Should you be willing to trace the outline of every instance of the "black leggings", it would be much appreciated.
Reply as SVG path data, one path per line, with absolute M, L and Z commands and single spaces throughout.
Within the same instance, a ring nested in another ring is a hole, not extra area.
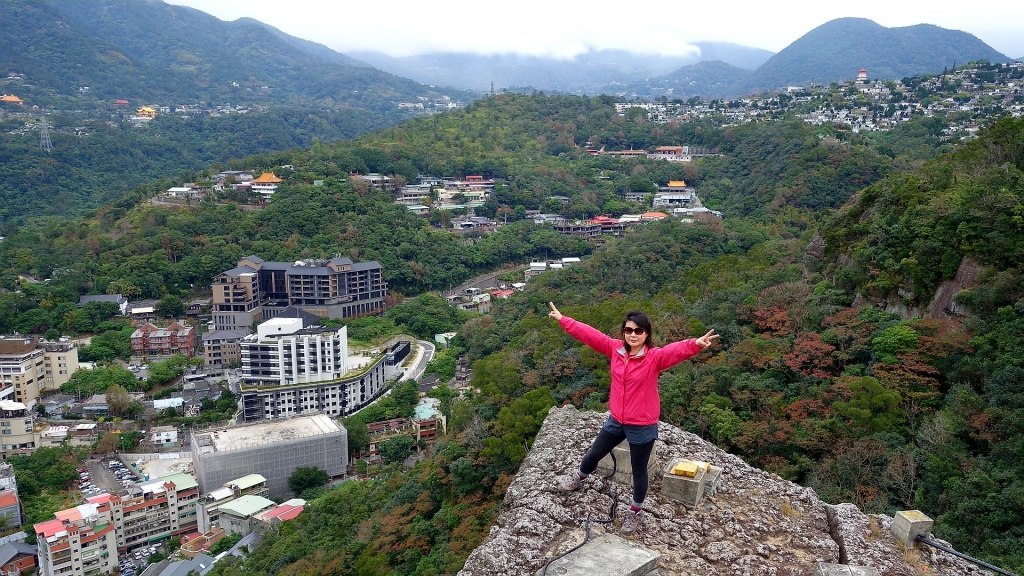
M 648 471 L 649 458 L 652 452 L 655 440 L 642 444 L 629 443 L 633 482 L 633 501 L 638 504 L 642 504 L 647 494 L 649 482 Z M 581 473 L 588 475 L 595 471 L 600 460 L 610 453 L 614 447 L 620 444 L 625 438 L 602 429 L 588 451 L 583 458 L 580 468 Z

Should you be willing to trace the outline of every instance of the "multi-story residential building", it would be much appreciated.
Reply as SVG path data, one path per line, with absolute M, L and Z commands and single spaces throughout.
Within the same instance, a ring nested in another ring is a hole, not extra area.
M 133 352 L 133 356 L 144 358 L 155 356 L 169 356 L 177 354 L 185 355 L 192 358 L 195 348 L 195 330 L 191 327 L 184 326 L 176 321 L 164 329 L 148 323 L 133 332 L 130 338 Z
M 241 340 L 249 333 L 242 330 L 217 330 L 202 334 L 204 370 L 220 370 L 225 369 L 232 365 L 240 365 L 241 360 L 240 349 Z
M 243 381 L 256 386 L 280 386 L 337 380 L 342 378 L 348 371 L 347 326 L 334 331 L 318 325 L 305 327 L 302 318 L 275 318 L 258 325 L 257 333 L 245 337 L 240 343 Z
M 238 479 L 227 482 L 222 487 L 203 495 L 197 505 L 198 532 L 205 534 L 220 526 L 220 506 L 247 495 L 261 496 L 265 498 L 269 496 L 269 492 L 266 479 L 261 474 L 250 474 Z
M 290 305 L 323 318 L 342 318 L 377 313 L 383 310 L 387 287 L 380 264 L 376 262 L 353 263 L 349 258 L 336 257 L 332 259 L 304 260 L 293 262 L 266 262 L 254 255 L 240 260 L 238 266 L 217 276 L 213 281 L 212 317 L 216 330 L 248 330 L 257 320 L 275 317 Z
M 16 336 L 0 336 L 0 400 L 7 399 L 23 403 L 31 407 L 42 391 L 49 390 L 56 390 L 63 384 L 69 381 L 71 376 L 78 368 L 78 357 L 77 350 L 71 342 L 63 340 L 54 342 L 41 339 L 37 336 Z
M 16 490 L 2 489 L 0 492 L 0 516 L 7 518 L 5 526 L 8 528 L 14 528 L 22 526 L 21 513 L 21 507 Z
M 38 549 L 39 573 L 43 576 L 90 576 L 96 574 L 112 574 L 118 567 L 118 559 L 115 530 L 109 505 L 105 503 L 87 503 L 82 505 L 55 513 L 55 519 L 34 525 Z
M 23 403 L 6 400 L 0 400 L 0 456 L 5 460 L 11 456 L 28 454 L 36 448 L 32 414 Z
M 198 482 L 188 474 L 174 473 L 133 485 L 122 494 L 102 494 L 88 499 L 89 503 L 107 506 L 115 528 L 117 549 L 123 552 L 177 535 L 195 531 L 198 525 L 196 505 L 199 500 Z
M 400 375 L 399 365 L 411 350 L 411 343 L 401 340 L 368 366 L 363 366 L 340 379 L 316 382 L 307 378 L 307 384 L 272 385 L 270 380 L 262 380 L 264 385 L 256 386 L 243 380 L 240 402 L 241 422 L 256 422 L 268 419 L 285 418 L 306 414 L 323 413 L 334 417 L 350 415 L 379 398 L 387 389 L 387 381 Z M 314 373 L 307 376 L 318 376 Z
M 286 496 L 290 491 L 287 482 L 288 476 L 300 467 L 317 467 L 333 477 L 343 475 L 348 463 L 347 432 L 335 419 L 323 414 L 193 433 L 191 447 L 193 463 L 200 487 L 206 492 L 223 486 L 230 481 L 251 474 L 262 474 L 266 479 L 269 497 Z

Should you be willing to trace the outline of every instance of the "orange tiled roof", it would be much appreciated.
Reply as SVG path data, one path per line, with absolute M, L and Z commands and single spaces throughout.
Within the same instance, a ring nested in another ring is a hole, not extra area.
M 12 95 L 2 95 L 0 98 L 0 102 L 11 103 L 15 103 L 19 104 L 23 103 L 23 100 L 16 96 Z
M 0 493 L 0 507 L 5 507 L 10 506 L 17 505 L 17 499 L 15 493 L 10 491 L 4 491 Z
M 662 212 L 646 212 L 641 215 L 642 218 L 666 218 L 669 216 Z
M 278 183 L 282 182 L 282 179 L 278 178 L 271 172 L 265 172 L 255 179 L 250 182 L 255 183 Z
M 669 181 L 668 184 L 669 187 L 686 187 L 686 185 L 685 181 L 681 180 L 678 180 L 674 181 Z

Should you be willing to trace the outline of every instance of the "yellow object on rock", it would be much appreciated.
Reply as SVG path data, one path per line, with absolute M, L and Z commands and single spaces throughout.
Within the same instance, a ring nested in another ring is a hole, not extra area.
M 671 471 L 672 474 L 684 476 L 692 478 L 695 477 L 699 469 L 697 463 L 688 461 L 684 461 L 676 464 Z

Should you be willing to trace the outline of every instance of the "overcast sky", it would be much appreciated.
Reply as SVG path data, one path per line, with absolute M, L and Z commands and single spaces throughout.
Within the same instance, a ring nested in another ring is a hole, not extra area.
M 501 2 L 458 0 L 437 1 L 411 0 L 371 1 L 306 0 L 168 0 L 174 4 L 188 5 L 228 21 L 245 16 L 268 23 L 291 35 L 319 42 L 339 51 L 374 50 L 397 56 L 443 51 L 486 53 L 515 53 L 568 57 L 593 49 L 624 49 L 637 53 L 679 54 L 694 49 L 687 43 L 703 40 L 727 41 L 777 52 L 818 25 L 839 17 L 864 17 L 889 27 L 926 23 L 969 32 L 1010 57 L 1024 57 L 1024 1 L 997 0 L 980 4 L 946 0 L 875 0 L 796 2 L 785 0 L 736 0 L 701 2 L 631 2 L 603 0 L 517 0 Z

